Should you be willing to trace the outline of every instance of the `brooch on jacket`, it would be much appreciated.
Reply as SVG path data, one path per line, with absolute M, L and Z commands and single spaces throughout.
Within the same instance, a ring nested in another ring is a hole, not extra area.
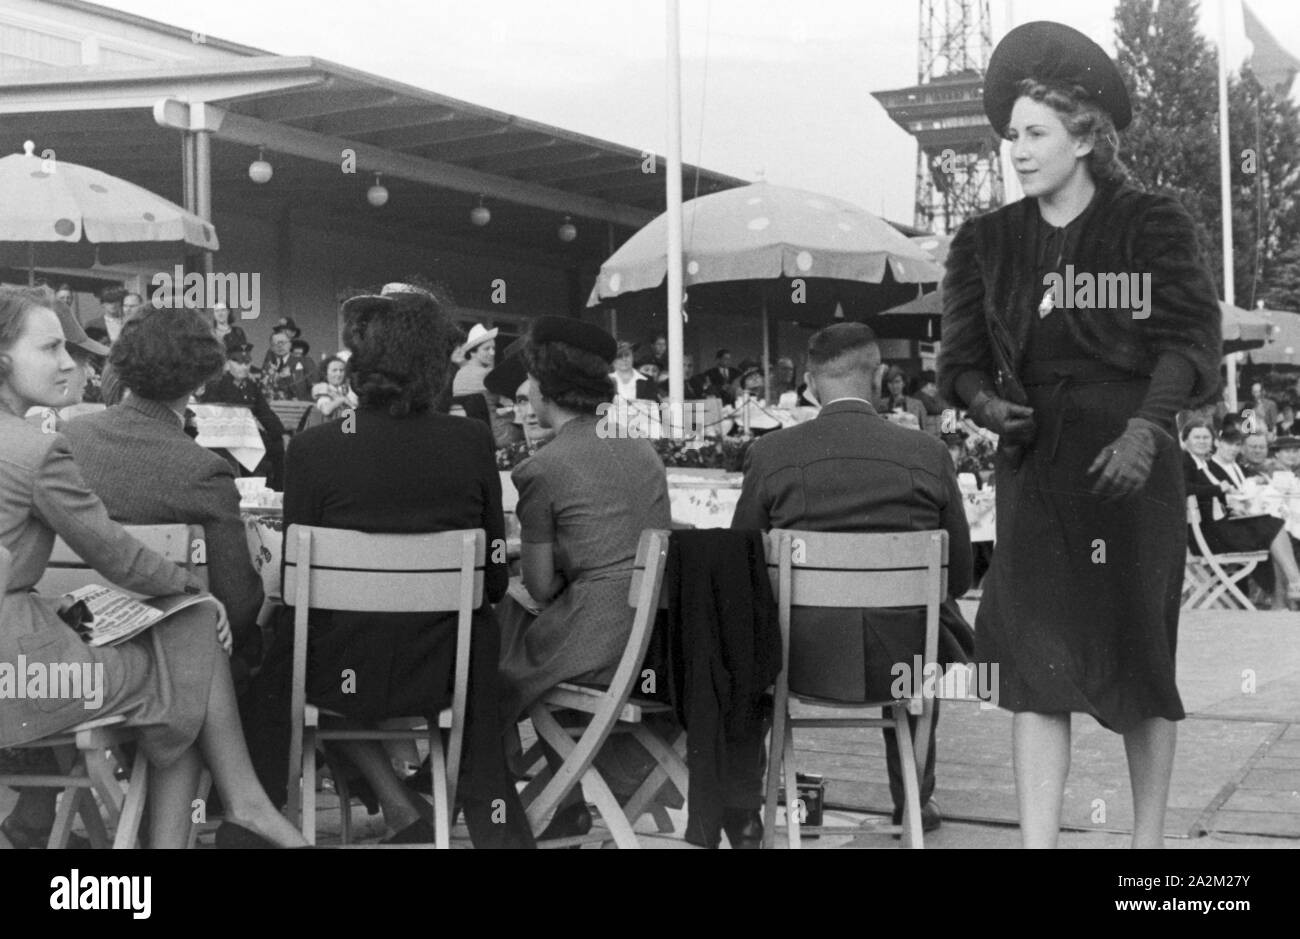
M 1038 311 L 1040 318 L 1045 318 L 1055 307 L 1055 300 L 1054 289 L 1049 286 L 1038 306 Z

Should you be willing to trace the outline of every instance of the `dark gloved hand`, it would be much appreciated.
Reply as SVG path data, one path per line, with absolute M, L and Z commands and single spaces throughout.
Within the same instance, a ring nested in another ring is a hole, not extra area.
M 1036 431 L 1032 408 L 1015 404 L 1005 399 L 991 395 L 985 391 L 980 391 L 971 402 L 968 411 L 978 425 L 996 433 L 1009 444 L 1026 444 L 1033 440 Z
M 1145 484 L 1162 442 L 1172 441 L 1172 437 L 1160 426 L 1148 420 L 1136 417 L 1129 420 L 1125 432 L 1101 451 L 1088 469 L 1089 474 L 1101 472 L 1092 489 L 1094 494 L 1110 498 L 1121 498 L 1135 492 Z

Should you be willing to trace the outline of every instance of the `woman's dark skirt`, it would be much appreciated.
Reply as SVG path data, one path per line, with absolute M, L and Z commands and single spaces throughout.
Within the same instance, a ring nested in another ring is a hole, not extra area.
M 1203 519 L 1201 527 L 1207 545 L 1214 554 L 1266 551 L 1284 524 L 1284 520 L 1270 516 L 1253 516 L 1253 517 L 1207 521 Z M 1188 543 L 1194 553 L 1201 554 L 1198 546 L 1193 538 Z
M 1133 496 L 1107 503 L 1090 492 L 1096 477 L 1086 472 L 1100 451 L 1124 432 L 1127 420 L 1139 410 L 1149 384 L 1148 379 L 1028 386 L 1029 402 L 1034 409 L 1039 432 L 1017 469 L 1000 449 L 995 462 L 997 543 L 976 622 L 976 658 L 998 668 L 999 705 L 1015 712 L 1089 713 L 1109 729 L 1124 733 L 1150 717 L 1181 720 L 1185 715 L 1175 681 L 1175 652 L 1187 543 L 1186 513 L 1180 449 L 1171 440 L 1163 442 L 1146 485 Z

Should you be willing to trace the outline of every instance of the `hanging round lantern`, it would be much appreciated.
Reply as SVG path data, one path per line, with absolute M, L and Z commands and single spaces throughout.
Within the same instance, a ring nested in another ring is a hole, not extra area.
M 484 227 L 491 221 L 491 212 L 483 203 L 483 196 L 479 195 L 479 204 L 470 210 L 470 219 L 473 224 L 478 227 Z
M 384 206 L 387 202 L 389 198 L 389 191 L 380 182 L 380 174 L 376 172 L 374 184 L 367 190 L 367 199 L 370 205 L 377 208 Z
M 259 148 L 259 154 L 258 159 L 250 163 L 248 170 L 249 178 L 255 183 L 260 185 L 269 182 L 273 175 L 273 168 L 271 164 L 264 159 L 264 153 L 262 148 Z

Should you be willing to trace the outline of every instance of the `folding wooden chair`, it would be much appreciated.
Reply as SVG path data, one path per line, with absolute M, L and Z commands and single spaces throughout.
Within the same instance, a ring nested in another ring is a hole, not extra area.
M 369 534 L 346 530 L 294 525 L 286 532 L 283 597 L 294 604 L 292 719 L 288 788 L 290 820 L 296 819 L 309 843 L 315 843 L 316 747 L 329 740 L 429 740 L 437 848 L 448 848 L 462 748 L 468 685 L 472 614 L 482 603 L 487 534 L 481 529 L 425 534 Z M 370 613 L 458 612 L 456 656 L 452 707 L 442 710 L 435 725 L 417 715 L 405 720 L 406 728 L 332 729 L 321 726 L 321 716 L 337 716 L 306 701 L 307 635 L 311 608 Z M 441 730 L 449 730 L 445 755 Z M 349 811 L 348 803 L 341 798 L 341 812 Z
M 550 745 L 564 761 L 555 772 L 545 769 L 527 785 L 521 795 L 534 833 L 541 833 L 563 800 L 580 781 L 586 798 L 594 803 L 618 848 L 639 848 L 632 824 L 650 808 L 652 799 L 667 780 L 684 796 L 687 790 L 687 769 L 682 757 L 684 738 L 679 733 L 675 746 L 642 723 L 645 715 L 672 712 L 669 705 L 631 698 L 649 645 L 661 595 L 669 533 L 662 530 L 646 530 L 640 537 L 628 602 L 636 610 L 628 642 L 608 688 L 598 689 L 567 682 L 557 685 L 530 708 L 529 717 L 540 739 Z M 593 762 L 611 733 L 631 733 L 656 760 L 656 767 L 625 806 L 621 806 Z M 562 709 L 592 715 L 584 728 L 562 728 L 553 712 Z M 567 844 L 570 839 L 559 839 L 555 846 Z M 664 815 L 657 816 L 663 831 Z M 529 756 L 541 755 L 538 747 Z
M 797 790 L 794 727 L 893 727 L 903 772 L 907 820 L 904 826 L 881 826 L 875 831 L 904 832 L 909 847 L 923 848 L 918 768 L 925 765 L 935 702 L 932 696 L 849 703 L 790 692 L 788 684 L 792 607 L 837 608 L 926 607 L 926 628 L 921 676 L 914 676 L 913 688 L 920 688 L 927 669 L 937 658 L 939 609 L 947 588 L 948 541 L 946 531 L 858 534 L 773 530 L 767 536 L 768 566 L 777 598 L 782 642 L 782 668 L 776 683 L 765 809 L 763 847 L 773 846 L 779 781 L 783 770 L 787 803 L 787 835 L 790 848 L 800 848 L 801 815 L 794 807 Z M 791 697 L 805 704 L 841 712 L 838 716 L 792 719 L 787 708 Z M 844 711 L 883 707 L 890 716 L 874 717 L 844 716 Z M 908 723 L 909 713 L 919 714 L 915 751 Z
M 80 813 L 93 847 L 105 847 L 108 843 L 105 825 L 91 793 L 97 795 L 115 830 L 113 848 L 132 848 L 137 840 L 147 792 L 147 760 L 140 753 L 128 757 L 126 746 L 135 743 L 135 730 L 124 726 L 126 718 L 115 716 L 87 721 L 68 730 L 15 748 L 52 750 L 61 770 L 58 774 L 0 774 L 0 784 L 12 787 L 55 788 L 63 791 L 48 844 L 49 849 L 67 846 L 75 815 Z M 196 525 L 124 526 L 135 539 L 172 562 L 193 571 L 206 581 L 206 555 L 203 528 Z M 104 579 L 57 538 L 45 574 L 37 586 L 38 593 L 52 597 Z M 116 777 L 114 764 L 131 768 L 125 793 Z
M 1260 563 L 1266 563 L 1270 556 L 1268 550 L 1215 554 L 1208 547 L 1201 526 L 1201 516 L 1196 496 L 1187 496 L 1188 522 L 1195 545 L 1201 550 L 1199 555 L 1189 549 L 1184 582 L 1182 605 L 1184 609 L 1208 609 L 1217 607 L 1253 611 L 1257 609 L 1238 585 L 1256 569 Z

